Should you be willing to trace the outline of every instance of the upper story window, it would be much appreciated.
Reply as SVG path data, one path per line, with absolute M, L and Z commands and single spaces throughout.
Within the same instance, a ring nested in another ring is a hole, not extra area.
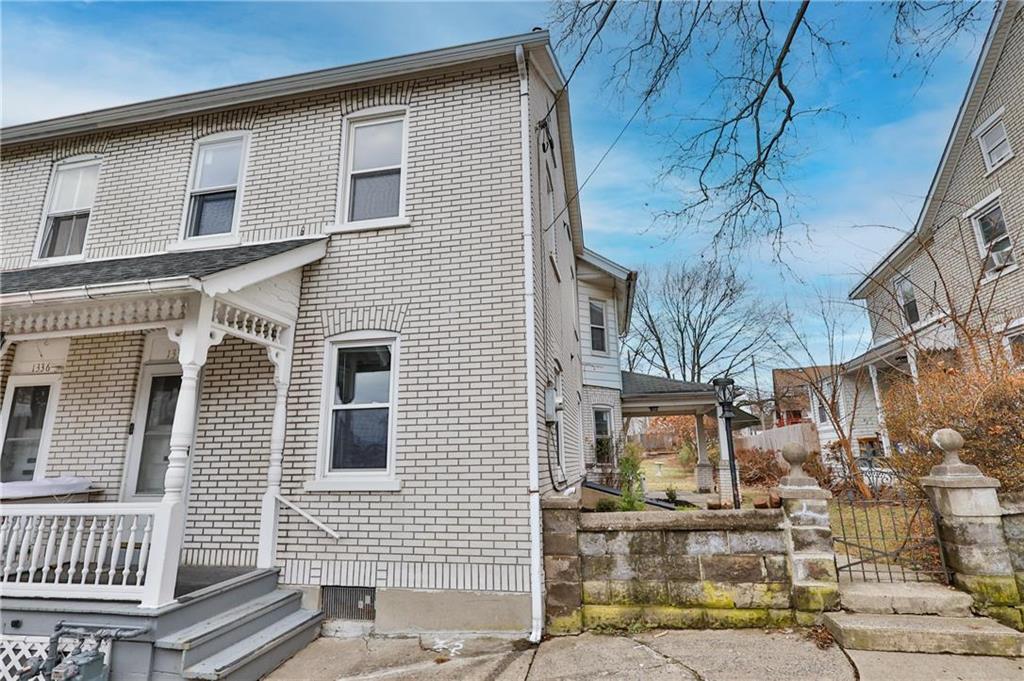
M 370 226 L 383 226 L 394 223 L 404 216 L 405 201 L 406 127 L 405 113 L 354 119 L 348 123 L 343 210 L 344 222 Z
M 591 338 L 591 347 L 593 351 L 602 353 L 607 352 L 607 333 L 606 324 L 605 305 L 603 301 L 590 300 L 589 305 L 590 328 Z
M 998 198 L 974 213 L 971 217 L 974 227 L 980 253 L 984 261 L 984 268 L 987 273 L 995 273 L 1016 263 L 1012 250 L 1012 244 L 1008 234 L 1003 212 Z
M 357 332 L 329 341 L 326 348 L 324 394 L 324 416 L 320 465 L 317 480 L 306 485 L 311 489 L 366 490 L 394 490 L 399 488 L 395 473 L 394 430 L 397 388 L 398 340 L 396 336 L 377 332 Z
M 895 282 L 895 286 L 897 299 L 901 309 L 901 313 L 907 324 L 912 326 L 920 321 L 920 317 L 918 305 L 916 299 L 916 289 L 907 275 L 900 275 Z
M 191 182 L 188 214 L 185 233 L 185 239 L 231 234 L 236 231 L 240 205 L 239 196 L 247 147 L 247 135 L 243 133 L 229 133 L 200 140 L 197 144 Z
M 1013 156 L 1003 118 L 1004 109 L 1001 109 L 990 117 L 975 131 L 974 136 L 978 139 L 987 170 L 991 172 Z
M 38 258 L 68 258 L 82 255 L 91 210 L 93 206 L 101 163 L 97 158 L 82 161 L 63 163 L 56 168 L 52 181 L 38 254 Z

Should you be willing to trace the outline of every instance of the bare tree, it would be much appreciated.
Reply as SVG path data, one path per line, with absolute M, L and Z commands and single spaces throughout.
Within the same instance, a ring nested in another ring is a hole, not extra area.
M 839 448 L 851 480 L 864 498 L 872 498 L 873 494 L 861 475 L 853 448 L 854 431 L 861 404 L 866 366 L 851 363 L 867 345 L 866 339 L 856 332 L 858 311 L 842 302 L 820 293 L 814 305 L 802 315 L 788 308 L 781 325 L 770 333 L 771 341 L 792 368 L 787 370 L 799 376 L 826 416 L 826 420 L 836 435 L 835 443 Z
M 760 301 L 751 288 L 748 280 L 740 276 L 732 265 L 716 260 L 667 265 L 642 272 L 635 297 L 632 329 L 626 339 L 627 365 L 656 372 L 670 378 L 701 382 L 747 370 L 755 356 L 763 356 L 771 327 L 779 321 L 778 308 Z
M 794 206 L 788 205 L 785 182 L 796 153 L 795 128 L 800 119 L 832 110 L 826 101 L 808 101 L 807 74 L 822 60 L 835 61 L 838 50 L 848 45 L 837 38 L 838 30 L 824 6 L 808 2 L 766 3 L 759 0 L 663 2 L 659 0 L 580 0 L 553 3 L 553 23 L 563 36 L 559 44 L 579 48 L 581 61 L 592 47 L 612 53 L 612 78 L 623 92 L 639 96 L 641 108 L 673 93 L 695 73 L 713 76 L 704 97 L 679 101 L 682 108 L 674 113 L 675 126 L 664 142 L 664 176 L 678 178 L 689 188 L 678 206 L 657 215 L 673 235 L 700 225 L 711 225 L 713 245 L 731 249 L 755 238 L 769 238 L 779 255 Z M 935 59 L 957 34 L 989 18 L 995 4 L 978 0 L 903 0 L 875 6 L 893 24 L 892 43 L 899 56 L 911 54 L 927 73 Z

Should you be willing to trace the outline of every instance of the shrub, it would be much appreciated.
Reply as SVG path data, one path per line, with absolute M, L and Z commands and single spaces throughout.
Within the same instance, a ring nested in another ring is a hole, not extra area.
M 885 418 L 891 441 L 898 444 L 892 458 L 893 468 L 913 480 L 928 474 L 930 468 L 941 461 L 941 453 L 930 442 L 934 430 L 951 427 L 961 433 L 966 443 L 961 460 L 978 466 L 985 474 L 1000 479 L 1004 492 L 1024 491 L 1024 373 L 1016 372 L 1006 362 L 995 360 L 972 367 L 952 367 L 937 363 L 919 363 L 917 384 L 908 378 L 893 385 L 884 397 Z
M 608 498 L 603 498 L 598 500 L 595 506 L 595 512 L 613 512 L 618 510 L 619 506 L 619 500 Z
M 768 487 L 777 486 L 781 477 L 786 474 L 786 468 L 778 460 L 774 452 L 764 450 L 757 448 L 745 448 L 736 450 L 736 459 L 739 470 L 740 482 L 745 485 L 760 487 Z
M 670 486 L 665 489 L 665 493 L 667 501 L 674 504 L 678 501 L 678 495 L 676 489 L 672 486 Z
M 643 478 L 640 452 L 641 448 L 638 444 L 630 442 L 625 446 L 625 452 L 620 458 L 618 468 L 620 488 L 622 495 L 618 508 L 623 511 L 639 511 L 644 509 Z

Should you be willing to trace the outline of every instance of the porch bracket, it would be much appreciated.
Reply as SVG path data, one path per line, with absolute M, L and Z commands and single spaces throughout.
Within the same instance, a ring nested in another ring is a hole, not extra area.
M 295 504 L 281 495 L 276 495 L 277 500 L 297 513 L 314 525 L 336 540 L 340 540 L 342 536 L 334 530 L 305 510 Z

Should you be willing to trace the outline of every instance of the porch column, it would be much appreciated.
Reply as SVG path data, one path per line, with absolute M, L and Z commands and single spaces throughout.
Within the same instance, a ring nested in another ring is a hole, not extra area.
M 884 455 L 889 456 L 891 453 L 891 445 L 885 422 L 885 416 L 879 388 L 877 365 L 872 363 L 868 365 L 875 403 L 880 435 L 882 443 Z
M 713 467 L 709 460 L 707 450 L 707 436 L 703 420 L 704 414 L 699 413 L 695 415 L 695 430 L 697 454 L 698 458 L 695 470 L 696 483 L 698 492 L 705 493 L 711 492 L 713 488 Z
M 276 394 L 270 441 L 270 453 L 267 477 L 267 488 L 262 500 L 259 547 L 257 558 L 257 568 L 270 568 L 274 565 L 278 530 L 278 505 L 277 500 L 281 492 L 282 469 L 287 415 L 287 395 L 290 383 L 291 350 L 282 350 L 270 348 L 268 354 L 275 367 L 274 383 Z M 290 330 L 286 335 L 285 341 L 290 347 L 291 335 Z
M 163 497 L 155 516 L 153 537 L 163 539 L 162 543 L 154 541 L 141 607 L 157 607 L 174 602 L 174 591 L 183 543 L 185 522 L 185 504 L 184 491 L 189 465 L 189 453 L 194 439 L 200 372 L 206 361 L 209 348 L 223 340 L 223 335 L 211 328 L 213 301 L 208 296 L 200 296 L 190 307 L 181 327 L 168 329 L 169 337 L 179 345 L 178 359 L 183 371 L 172 424 L 169 446 L 168 466 L 165 475 Z

